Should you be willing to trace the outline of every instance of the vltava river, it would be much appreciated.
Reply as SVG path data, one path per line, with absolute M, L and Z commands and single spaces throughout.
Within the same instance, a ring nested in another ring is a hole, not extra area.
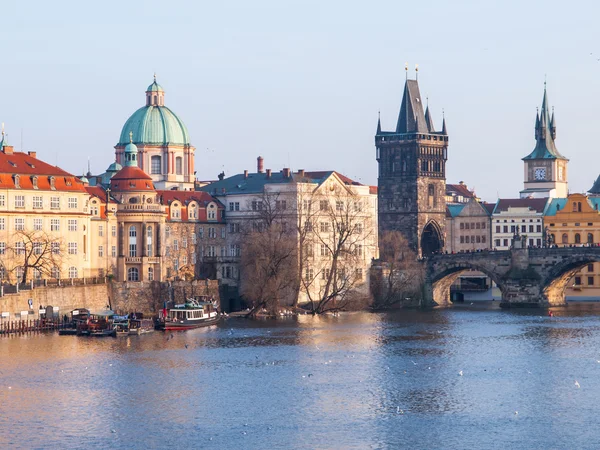
M 324 318 L 302 317 L 296 320 L 265 322 L 230 319 L 218 327 L 168 334 L 99 339 L 52 335 L 0 338 L 0 448 L 83 448 L 332 449 L 406 448 L 417 449 L 600 449 L 600 432 L 597 425 L 600 408 L 600 304 L 573 304 L 550 318 L 541 311 L 500 311 L 491 303 L 430 311 L 403 311 L 385 314 L 356 313 Z

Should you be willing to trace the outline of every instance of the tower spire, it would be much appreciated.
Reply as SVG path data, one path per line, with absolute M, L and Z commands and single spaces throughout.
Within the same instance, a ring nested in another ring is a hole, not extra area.
M 380 111 L 378 111 L 378 118 L 377 129 L 377 133 L 376 133 L 378 136 L 381 132 L 381 128 L 380 115 Z

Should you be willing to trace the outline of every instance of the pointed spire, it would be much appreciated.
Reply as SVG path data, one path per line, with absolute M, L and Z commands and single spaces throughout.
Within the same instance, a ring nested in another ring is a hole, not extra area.
M 445 119 L 445 115 L 444 110 L 442 110 L 443 114 L 442 134 L 443 135 L 447 135 L 447 129 Z
M 425 121 L 429 132 L 435 132 L 435 128 L 433 122 L 430 111 L 429 107 L 427 104 L 425 115 Z
M 553 139 L 556 139 L 556 124 L 554 112 L 554 107 L 552 107 L 552 113 L 550 121 L 550 127 Z
M 0 145 L 0 149 L 5 146 L 8 145 L 6 137 L 8 135 L 6 135 L 4 126 L 4 122 L 2 122 L 1 127 L 1 134 Z
M 377 129 L 377 133 L 376 133 L 378 136 L 381 132 L 381 128 L 380 115 L 380 111 L 378 111 L 378 118 Z
M 420 93 L 418 83 L 416 80 L 412 80 L 406 79 L 405 86 L 396 131 L 396 133 L 427 133 L 428 131 Z

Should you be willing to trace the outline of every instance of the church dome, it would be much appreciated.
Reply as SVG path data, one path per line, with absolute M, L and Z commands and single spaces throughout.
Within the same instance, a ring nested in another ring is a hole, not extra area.
M 115 192 L 134 191 L 154 191 L 155 189 L 151 177 L 138 167 L 134 166 L 125 166 L 111 178 L 110 183 L 111 190 Z
M 117 146 L 124 146 L 132 142 L 138 145 L 189 145 L 190 141 L 187 129 L 182 120 L 172 111 L 164 105 L 164 91 L 162 87 L 155 81 L 149 86 L 146 92 L 146 106 L 139 109 L 127 120 L 123 127 Z

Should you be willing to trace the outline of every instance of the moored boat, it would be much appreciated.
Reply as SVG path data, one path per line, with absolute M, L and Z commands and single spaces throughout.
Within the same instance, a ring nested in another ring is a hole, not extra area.
M 74 335 L 78 334 L 78 329 L 80 324 L 85 324 L 88 320 L 90 313 L 88 309 L 82 308 L 77 308 L 79 309 L 72 310 L 70 314 L 71 318 L 70 322 L 63 328 L 59 330 L 59 335 Z
M 112 318 L 115 314 L 112 310 L 107 310 L 91 314 L 90 314 L 86 322 L 78 324 L 77 331 L 77 335 L 85 335 L 98 337 L 111 336 L 116 336 L 116 330 L 113 323 Z
M 193 299 L 188 299 L 185 304 L 177 304 L 170 308 L 164 308 L 159 315 L 158 328 L 165 330 L 186 330 L 213 325 L 219 323 L 220 317 L 215 307 L 212 302 Z
M 151 319 L 146 319 L 140 318 L 142 319 L 130 319 L 129 324 L 129 335 L 137 335 L 149 333 L 155 331 L 154 321 Z

